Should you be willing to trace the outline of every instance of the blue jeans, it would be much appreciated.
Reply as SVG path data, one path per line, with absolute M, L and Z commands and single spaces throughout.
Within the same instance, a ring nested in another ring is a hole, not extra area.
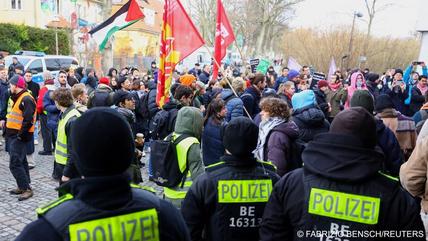
M 31 183 L 28 164 L 26 156 L 28 143 L 18 140 L 17 136 L 8 137 L 9 152 L 10 160 L 9 168 L 17 183 L 18 188 L 22 190 L 26 190 L 30 189 L 30 181 Z

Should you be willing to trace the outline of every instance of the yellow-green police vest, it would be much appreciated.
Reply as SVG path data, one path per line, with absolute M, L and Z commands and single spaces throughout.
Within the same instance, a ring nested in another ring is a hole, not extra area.
M 177 152 L 177 157 L 179 164 L 180 171 L 183 173 L 185 171 L 187 163 L 187 154 L 190 148 L 193 144 L 199 144 L 199 142 L 197 138 L 193 137 L 187 137 L 177 144 L 176 148 Z M 164 187 L 164 196 L 170 199 L 184 199 L 186 195 L 187 192 L 192 185 L 191 172 L 189 169 L 183 187 L 179 187 L 171 188 Z M 174 135 L 174 140 L 180 135 Z
M 70 118 L 75 117 L 79 117 L 81 116 L 80 112 L 75 109 L 73 109 L 67 113 L 63 118 L 61 118 L 58 124 L 58 128 L 56 144 L 55 151 L 55 161 L 60 164 L 65 165 L 66 165 L 67 161 L 67 138 L 65 130 L 65 127 Z

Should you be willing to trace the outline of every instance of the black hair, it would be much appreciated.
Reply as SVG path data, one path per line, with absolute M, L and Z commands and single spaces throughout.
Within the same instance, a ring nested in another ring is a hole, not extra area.
M 193 95 L 193 91 L 191 87 L 183 85 L 180 84 L 175 90 L 174 96 L 174 100 L 175 99 L 179 101 L 183 96 L 186 98 L 187 98 Z
M 207 123 L 209 118 L 212 117 L 215 123 L 216 122 L 217 124 L 221 123 L 222 120 L 220 116 L 218 115 L 225 106 L 225 101 L 220 98 L 214 98 L 208 106 L 205 115 L 206 113 L 204 120 L 204 125 Z

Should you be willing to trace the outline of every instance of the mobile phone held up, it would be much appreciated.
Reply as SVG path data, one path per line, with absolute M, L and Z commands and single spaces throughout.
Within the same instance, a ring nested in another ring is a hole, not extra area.
M 411 63 L 414 65 L 420 65 L 424 63 L 423 61 L 415 61 Z

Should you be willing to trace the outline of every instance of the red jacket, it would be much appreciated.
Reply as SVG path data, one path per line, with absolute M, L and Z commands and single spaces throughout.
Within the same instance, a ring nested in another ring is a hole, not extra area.
M 43 105 L 43 98 L 46 93 L 48 90 L 49 89 L 45 86 L 44 86 L 40 89 L 37 101 L 37 105 L 36 106 L 37 112 L 38 114 L 42 114 L 44 110 Z

